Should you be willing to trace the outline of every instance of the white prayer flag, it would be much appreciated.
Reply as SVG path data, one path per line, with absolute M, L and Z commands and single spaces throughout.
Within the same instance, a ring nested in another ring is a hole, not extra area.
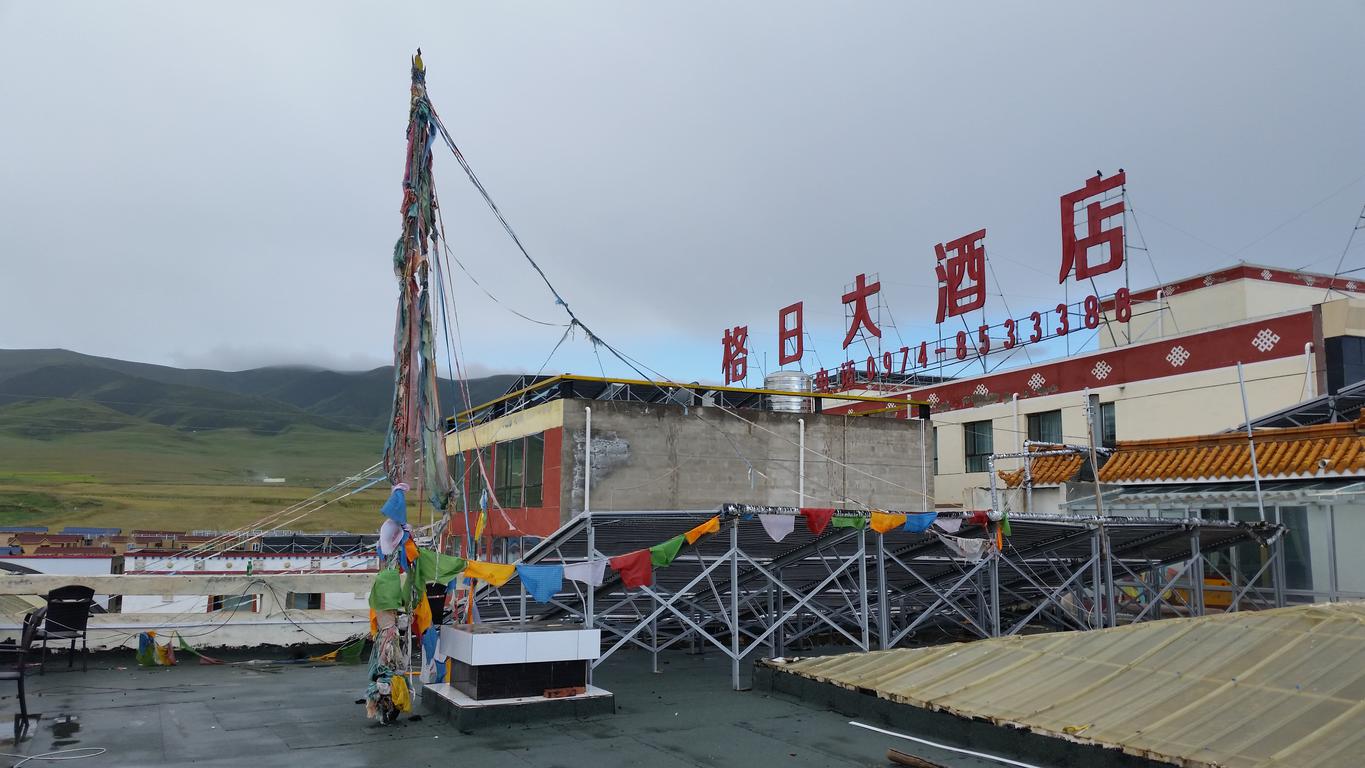
M 402 540 L 404 531 L 398 523 L 391 519 L 385 519 L 379 531 L 379 548 L 381 557 L 386 557 L 395 552 Z
M 601 586 L 604 580 L 605 569 L 608 563 L 607 559 L 595 559 L 587 561 L 564 566 L 564 578 L 579 582 L 591 586 Z
M 963 521 L 962 518 L 945 518 L 941 516 L 935 520 L 933 525 L 943 531 L 949 533 L 956 533 L 961 527 Z
M 780 542 L 788 535 L 792 533 L 796 519 L 794 515 L 770 514 L 759 514 L 758 517 L 766 532 L 774 542 Z
M 949 549 L 970 562 L 977 562 L 981 559 L 983 551 L 989 540 L 983 539 L 969 539 L 950 536 L 940 536 L 941 539 Z

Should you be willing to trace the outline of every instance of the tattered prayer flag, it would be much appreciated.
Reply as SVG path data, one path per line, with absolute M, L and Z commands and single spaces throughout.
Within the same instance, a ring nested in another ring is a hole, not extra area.
M 907 514 L 904 526 L 905 530 L 916 533 L 922 533 L 928 530 L 930 526 L 934 524 L 937 518 L 937 512 L 928 512 L 926 513 Z M 958 529 L 954 526 L 953 530 Z
M 837 516 L 832 519 L 832 526 L 835 528 L 863 528 L 867 522 L 865 518 L 860 515 L 856 516 L 845 515 L 847 516 Z
M 651 561 L 653 566 L 660 567 L 666 567 L 671 564 L 678 554 L 685 540 L 685 535 L 680 535 L 650 548 Z
M 495 587 L 502 587 L 516 572 L 516 567 L 511 564 L 502 564 L 471 560 L 467 560 L 462 574 L 467 578 L 480 579 Z
M 433 623 L 433 617 L 429 602 L 426 597 L 424 585 L 420 590 L 414 607 L 411 616 L 412 625 L 415 633 L 420 637 Z
M 703 523 L 695 527 L 684 534 L 686 541 L 689 545 L 694 544 L 704 535 L 716 533 L 720 530 L 720 524 L 718 516 L 714 516 Z
M 939 537 L 951 551 L 969 562 L 978 562 L 981 558 L 988 541 L 987 539 L 969 539 L 950 536 Z
M 609 561 L 611 568 L 620 574 L 623 584 L 629 588 L 643 587 L 652 585 L 652 567 L 651 550 L 645 549 L 612 558 Z
M 900 527 L 906 523 L 907 515 L 874 511 L 871 513 L 870 526 L 874 531 L 883 534 Z
M 765 531 L 774 542 L 780 542 L 794 530 L 795 516 L 782 514 L 759 514 L 758 518 Z
M 834 517 L 835 510 L 831 508 L 802 508 L 798 511 L 805 519 L 809 531 L 815 535 L 821 535 Z
M 601 586 L 604 580 L 605 571 L 608 561 L 604 559 L 595 559 L 564 566 L 564 578 L 579 582 L 589 586 Z
M 999 526 L 1004 536 L 1011 536 L 1011 529 L 1007 513 L 1003 515 Z

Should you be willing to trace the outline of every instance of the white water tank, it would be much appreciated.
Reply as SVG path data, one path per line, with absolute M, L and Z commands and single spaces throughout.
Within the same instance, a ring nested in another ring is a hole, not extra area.
M 764 380 L 764 389 L 809 394 L 813 392 L 813 380 L 811 376 L 800 371 L 776 371 L 767 375 Z M 769 410 L 781 412 L 802 413 L 809 413 L 813 411 L 813 397 L 770 395 L 767 398 Z

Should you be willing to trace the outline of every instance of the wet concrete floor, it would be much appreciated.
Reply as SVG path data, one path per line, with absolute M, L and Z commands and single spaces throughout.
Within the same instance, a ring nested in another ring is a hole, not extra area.
M 190 656 L 173 668 L 138 669 L 131 653 L 92 657 L 89 672 L 69 671 L 58 660 L 44 676 L 29 676 L 29 711 L 42 713 L 16 748 L 8 717 L 19 710 L 12 683 L 0 683 L 6 717 L 0 753 L 28 755 L 82 747 L 104 747 L 105 755 L 60 764 L 72 768 L 104 766 L 219 766 L 348 768 L 352 766 L 564 766 L 676 768 L 687 766 L 886 766 L 885 752 L 890 745 L 956 768 L 999 764 L 913 744 L 848 725 L 850 717 L 779 696 L 731 690 L 729 661 L 719 654 L 662 653 L 659 674 L 652 673 L 648 654 L 619 653 L 596 671 L 594 683 L 617 693 L 617 715 L 488 728 L 464 735 L 436 716 L 384 726 L 365 719 L 364 707 L 354 702 L 363 694 L 364 666 L 199 666 Z M 25 768 L 58 764 L 33 760 Z M 0 765 L 13 765 L 20 758 L 4 757 Z

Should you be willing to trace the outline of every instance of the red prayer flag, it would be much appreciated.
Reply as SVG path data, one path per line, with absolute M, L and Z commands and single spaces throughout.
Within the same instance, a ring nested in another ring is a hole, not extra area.
M 971 513 L 968 519 L 969 524 L 982 526 L 986 526 L 990 523 L 988 512 L 983 510 L 978 510 L 971 512 Z
M 836 510 L 832 508 L 800 508 L 800 513 L 805 519 L 808 529 L 812 534 L 819 535 L 823 532 L 833 518 Z
M 634 588 L 653 585 L 651 553 L 649 549 L 644 549 L 609 559 L 609 563 L 612 569 L 620 574 L 623 584 L 628 588 Z

